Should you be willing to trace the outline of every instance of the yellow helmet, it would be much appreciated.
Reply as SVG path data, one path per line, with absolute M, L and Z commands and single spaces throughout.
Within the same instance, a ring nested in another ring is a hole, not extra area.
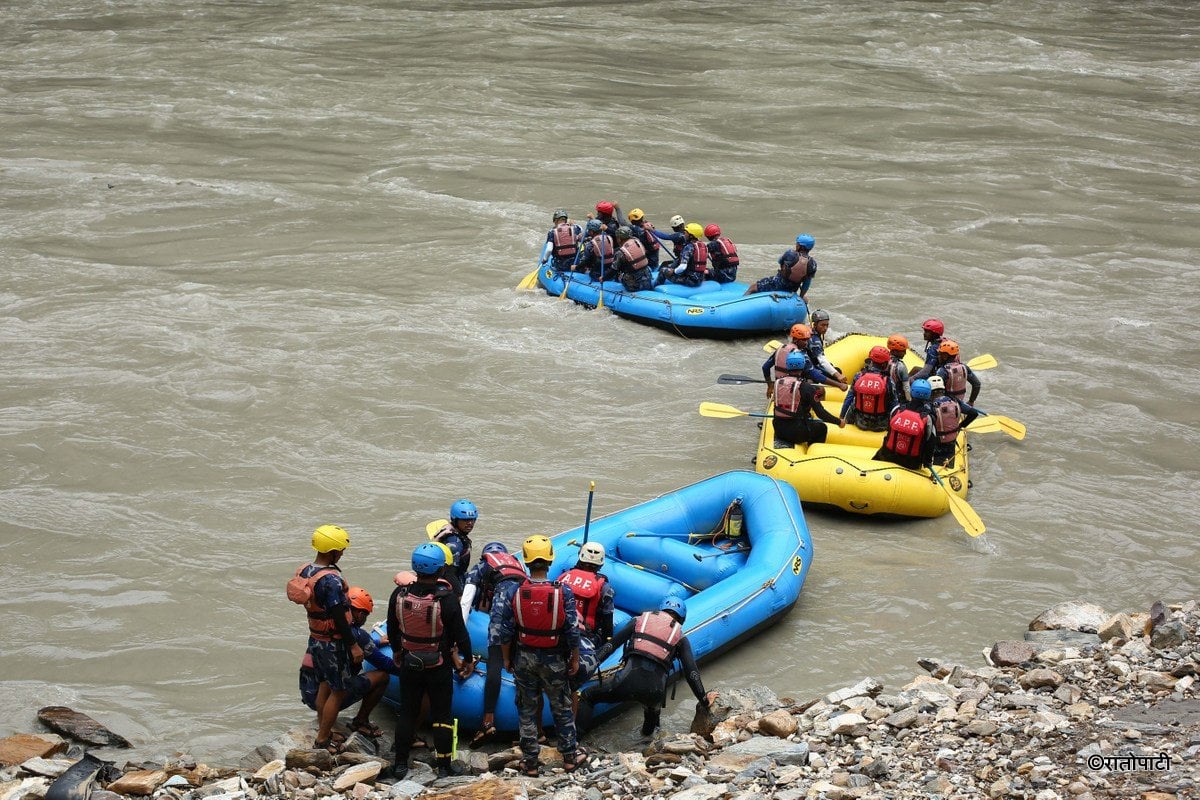
M 697 223 L 688 223 L 685 228 L 686 233 L 698 239 L 702 239 L 704 234 L 703 231 L 703 227 Z
M 550 562 L 554 560 L 554 550 L 549 538 L 543 535 L 535 535 L 527 538 L 524 542 L 522 548 L 522 559 L 527 564 L 539 560 Z
M 635 208 L 628 213 L 628 220 L 631 222 L 636 222 L 641 220 L 644 218 L 644 214 L 643 210 L 639 208 Z
M 445 562 L 446 565 L 452 565 L 454 562 L 454 556 L 452 550 L 446 545 L 440 542 L 435 542 L 434 544 L 444 552 Z
M 349 536 L 344 529 L 336 525 L 327 524 L 317 528 L 312 535 L 312 546 L 319 554 L 347 549 L 349 545 Z

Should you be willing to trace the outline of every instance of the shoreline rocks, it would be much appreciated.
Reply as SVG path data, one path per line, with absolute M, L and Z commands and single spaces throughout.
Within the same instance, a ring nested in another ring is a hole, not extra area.
M 1158 800 L 1200 796 L 1200 700 L 1195 691 L 1200 664 L 1200 618 L 1195 601 L 1177 605 L 1154 604 L 1148 612 L 1110 613 L 1089 603 L 1062 603 L 1036 617 L 1022 640 L 1002 641 L 983 651 L 980 665 L 918 661 L 924 672 L 893 691 L 870 677 L 799 704 L 760 686 L 721 690 L 711 714 L 697 714 L 691 733 L 660 734 L 643 752 L 597 753 L 586 773 L 566 775 L 554 749 L 546 747 L 542 777 L 521 778 L 511 768 L 520 755 L 514 747 L 494 746 L 486 751 L 458 751 L 469 774 L 437 781 L 428 765 L 416 764 L 404 781 L 391 785 L 376 780 L 391 743 L 351 736 L 351 751 L 337 756 L 311 749 L 312 730 L 303 726 L 254 751 L 239 769 L 210 767 L 183 757 L 161 764 L 126 764 L 117 776 L 101 776 L 90 800 L 150 797 L 159 800 L 404 800 L 409 798 L 485 800 L 768 800 L 959 797 L 1077 800 L 1112 797 Z M 67 745 L 59 737 L 23 735 L 0 741 L 0 800 L 45 799 L 74 760 L 60 758 Z

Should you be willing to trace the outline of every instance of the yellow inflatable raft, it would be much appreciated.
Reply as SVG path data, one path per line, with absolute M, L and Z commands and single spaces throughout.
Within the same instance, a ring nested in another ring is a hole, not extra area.
M 855 514 L 919 517 L 937 517 L 949 510 L 948 490 L 965 499 L 969 485 L 966 433 L 959 434 L 953 467 L 934 467 L 946 488 L 935 482 L 928 471 L 913 470 L 873 458 L 884 437 L 884 433 L 864 431 L 849 423 L 844 430 L 829 424 L 827 443 L 778 448 L 774 446 L 773 419 L 767 418 L 763 422 L 756 463 L 756 471 L 787 482 L 793 486 L 804 504 L 838 508 Z M 886 338 L 861 334 L 849 334 L 826 347 L 826 355 L 845 375 L 848 381 L 861 369 L 871 347 L 886 344 Z M 844 396 L 843 391 L 829 388 L 824 405 L 835 416 L 839 415 Z M 919 369 L 924 361 L 910 350 L 905 360 L 911 370 Z M 768 405 L 767 414 L 773 413 L 773 405 Z

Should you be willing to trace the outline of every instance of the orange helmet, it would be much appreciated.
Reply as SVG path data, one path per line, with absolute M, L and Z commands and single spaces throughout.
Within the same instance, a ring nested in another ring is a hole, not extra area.
M 351 608 L 363 611 L 369 614 L 373 611 L 373 601 L 369 593 L 361 587 L 354 586 L 349 589 L 347 593 Z
M 938 353 L 944 353 L 951 356 L 957 356 L 959 353 L 959 347 L 958 343 L 950 339 L 943 339 L 938 348 Z
M 813 336 L 810 327 L 802 323 L 798 323 L 793 325 L 790 331 L 790 334 L 793 339 L 808 340 Z
M 873 346 L 869 352 L 869 360 L 877 364 L 885 364 L 889 362 L 891 357 L 887 348 L 880 346 Z
M 907 351 L 909 348 L 908 340 L 903 335 L 897 334 L 893 334 L 887 338 L 887 349 L 893 351 Z

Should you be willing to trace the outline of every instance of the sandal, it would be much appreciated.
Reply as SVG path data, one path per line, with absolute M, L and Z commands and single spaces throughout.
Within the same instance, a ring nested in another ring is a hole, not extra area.
M 523 776 L 537 778 L 540 774 L 540 765 L 538 760 L 522 759 L 519 763 L 519 771 Z
M 564 759 L 563 768 L 565 772 L 569 774 L 574 772 L 582 767 L 586 766 L 590 757 L 590 753 L 586 749 L 579 747 L 571 760 Z
M 486 742 L 497 733 L 497 729 L 494 724 L 480 728 L 471 740 L 469 746 L 474 748 Z
M 369 720 L 360 722 L 361 721 L 353 720 L 351 726 L 353 731 L 371 738 L 378 738 L 382 736 L 384 732 L 381 728 L 376 725 L 372 724 Z
M 314 750 L 326 750 L 332 755 L 337 755 L 344 752 L 344 742 L 338 742 L 331 739 L 325 740 L 314 740 L 313 747 Z

